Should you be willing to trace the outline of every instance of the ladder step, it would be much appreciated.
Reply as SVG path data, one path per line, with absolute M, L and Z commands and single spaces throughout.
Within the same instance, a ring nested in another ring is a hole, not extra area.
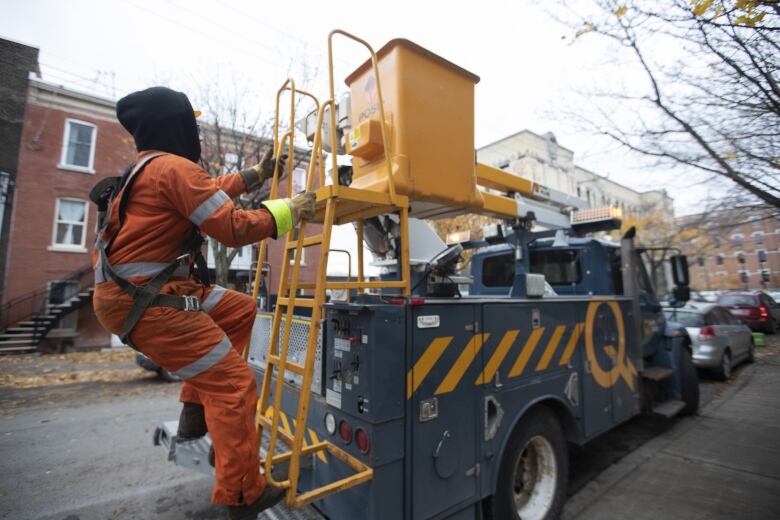
M 321 235 L 314 235 L 309 237 L 305 237 L 303 241 L 303 247 L 309 247 L 315 245 L 321 244 L 323 240 L 323 236 Z M 299 240 L 289 240 L 285 247 L 288 250 L 296 249 L 298 245 Z
M 664 367 L 660 367 L 655 366 L 651 367 L 648 367 L 641 371 L 641 376 L 642 378 L 656 381 L 660 381 L 668 378 L 674 373 L 672 368 Z
M 294 298 L 294 306 L 303 307 L 314 308 L 315 304 L 315 300 L 311 298 L 299 297 Z M 280 297 L 276 299 L 278 305 L 290 306 L 290 298 L 284 297 Z
M 287 360 L 285 368 L 297 374 L 302 375 L 304 374 L 305 368 L 304 366 L 294 362 Z M 277 355 L 268 354 L 267 359 L 268 362 L 278 366 L 281 362 L 281 359 Z
M 672 417 L 678 414 L 686 405 L 684 401 L 678 400 L 670 400 L 659 404 L 655 406 L 653 406 L 652 411 L 654 413 L 662 416 L 668 418 Z

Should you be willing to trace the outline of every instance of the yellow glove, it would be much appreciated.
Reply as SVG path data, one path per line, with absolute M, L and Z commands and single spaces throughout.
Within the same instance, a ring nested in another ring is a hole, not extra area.
M 289 199 L 284 199 L 290 210 L 292 217 L 293 226 L 297 226 L 301 220 L 311 220 L 314 216 L 316 209 L 316 196 L 314 192 L 302 192 Z

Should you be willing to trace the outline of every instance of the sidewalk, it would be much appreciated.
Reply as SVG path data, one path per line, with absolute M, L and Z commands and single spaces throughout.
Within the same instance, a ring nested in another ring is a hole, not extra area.
M 649 442 L 600 474 L 567 502 L 564 514 L 566 520 L 625 519 L 637 520 L 652 519 L 780 519 L 780 355 L 775 354 L 741 370 L 732 388 L 700 410 L 700 416 L 681 420 L 672 429 Z

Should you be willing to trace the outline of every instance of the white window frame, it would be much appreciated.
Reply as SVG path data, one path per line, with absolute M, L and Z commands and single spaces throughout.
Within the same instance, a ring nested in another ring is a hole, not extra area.
M 92 174 L 95 174 L 94 165 L 94 161 L 96 145 L 96 138 L 98 129 L 96 124 L 72 118 L 66 118 L 62 145 L 60 161 L 57 167 L 60 169 Z M 88 167 L 69 164 L 66 161 L 71 127 L 70 123 L 74 123 L 92 127 L 93 128 L 89 163 Z
M 751 232 L 751 237 L 754 244 L 761 245 L 765 243 L 765 241 L 766 237 L 764 232 L 762 231 L 756 231 L 752 233 Z M 761 237 L 761 242 L 757 242 L 756 239 L 757 235 Z
M 72 197 L 59 197 L 56 199 L 53 223 L 51 245 L 46 248 L 50 251 L 63 252 L 85 253 L 89 252 L 86 247 L 86 238 L 88 230 L 89 208 L 88 201 Z M 56 237 L 60 200 L 68 201 L 79 202 L 84 203 L 85 207 L 84 230 L 82 234 L 82 240 L 80 245 L 74 245 L 56 244 Z
M 733 246 L 740 247 L 740 246 L 744 245 L 745 236 L 741 233 L 735 233 L 730 236 L 730 240 Z M 739 244 L 737 244 L 735 240 L 738 236 L 739 238 Z

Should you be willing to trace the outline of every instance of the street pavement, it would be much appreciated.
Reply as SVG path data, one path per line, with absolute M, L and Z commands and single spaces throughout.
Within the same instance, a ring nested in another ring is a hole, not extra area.
M 730 388 L 704 406 L 697 416 L 677 421 L 670 429 L 654 438 L 607 469 L 591 480 L 567 502 L 564 516 L 565 520 L 654 519 L 728 519 L 775 520 L 780 518 L 780 397 L 780 354 L 759 357 L 756 363 L 742 369 Z
M 224 519 L 225 511 L 210 504 L 211 478 L 175 466 L 165 460 L 165 452 L 151 443 L 154 427 L 161 422 L 177 418 L 180 407 L 177 401 L 180 385 L 165 383 L 134 365 L 131 353 L 0 357 L 0 519 L 61 520 Z M 757 513 L 765 512 L 778 494 L 778 454 L 760 447 L 778 445 L 777 403 L 774 399 L 780 389 L 780 359 L 773 359 L 739 370 L 731 381 L 723 383 L 705 378 L 702 385 L 703 403 L 711 402 L 702 416 L 692 420 L 668 420 L 651 416 L 640 416 L 572 453 L 568 518 L 708 518 L 712 515 L 672 513 L 644 516 L 635 511 L 637 501 L 650 501 L 649 490 L 661 491 L 660 502 L 672 500 L 674 490 L 707 485 L 709 490 L 699 489 L 686 507 L 678 511 L 698 511 L 699 503 L 725 496 L 723 487 L 740 491 L 733 504 L 752 503 Z M 703 463 L 721 448 L 729 460 Z M 738 436 L 735 447 L 721 441 L 725 434 Z M 284 518 L 279 510 L 264 516 L 270 520 Z M 691 433 L 685 428 L 703 424 L 702 432 Z M 688 466 L 695 469 L 695 479 L 683 471 Z M 636 466 L 641 477 L 629 475 Z M 750 457 L 759 455 L 761 460 L 750 462 Z M 620 478 L 605 480 L 617 472 Z

